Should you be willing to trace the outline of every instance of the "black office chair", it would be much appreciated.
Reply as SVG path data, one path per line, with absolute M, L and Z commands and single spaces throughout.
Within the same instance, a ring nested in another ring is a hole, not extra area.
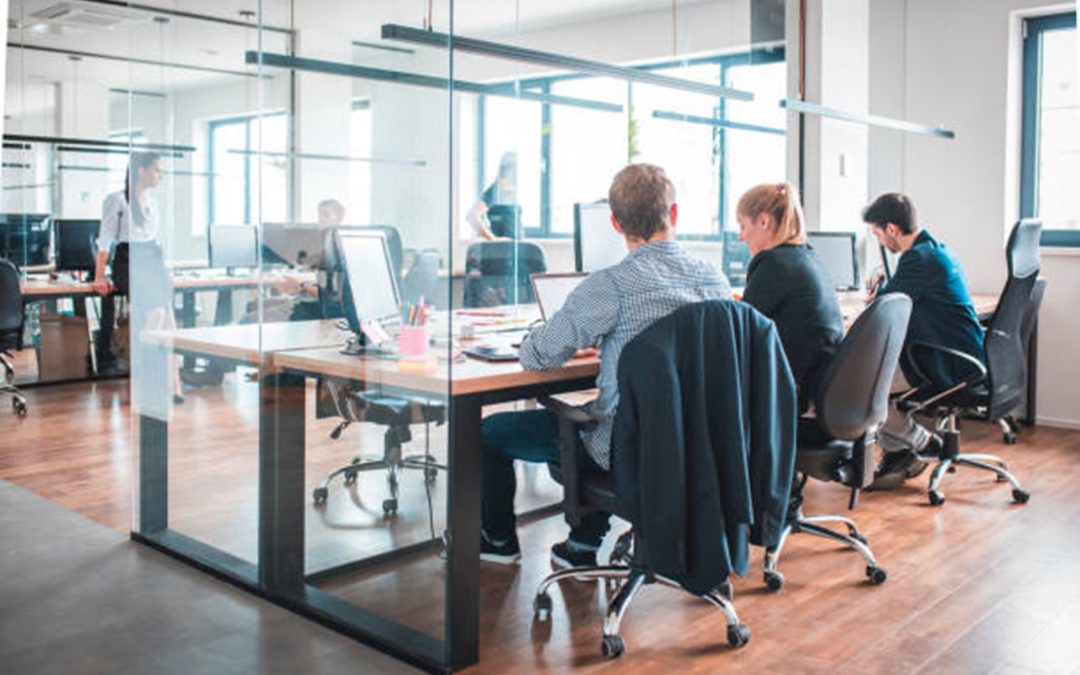
M 886 570 L 878 564 L 865 538 L 851 519 L 837 515 L 804 515 L 802 509 L 804 488 L 809 478 L 846 485 L 852 490 L 848 508 L 855 508 L 859 491 L 872 483 L 877 432 L 887 415 L 890 387 L 902 348 L 912 307 L 911 299 L 901 294 L 892 294 L 877 299 L 860 314 L 839 346 L 823 375 L 815 399 L 816 418 L 801 418 L 796 459 L 796 477 L 786 526 L 776 547 L 765 552 L 764 581 L 770 590 L 780 590 L 785 578 L 776 568 L 782 548 L 789 535 L 803 532 L 846 544 L 863 556 L 866 562 L 866 575 L 872 584 L 882 584 L 887 578 Z M 844 534 L 827 527 L 825 523 L 841 523 L 849 532 Z
M 402 279 L 401 290 L 402 301 L 416 303 L 423 299 L 426 304 L 435 302 L 438 284 L 439 255 L 437 251 L 424 250 L 416 253 L 412 263 Z
M 535 243 L 514 240 L 473 243 L 466 251 L 464 301 L 465 307 L 483 307 L 536 302 L 530 280 L 531 275 L 546 272 L 547 268 L 543 249 Z
M 362 471 L 386 470 L 390 497 L 382 502 L 383 515 L 389 517 L 397 513 L 399 504 L 399 473 L 406 469 L 422 470 L 428 484 L 435 482 L 439 470 L 447 470 L 430 452 L 430 424 L 441 425 L 446 422 L 446 409 L 444 401 L 386 394 L 377 387 L 371 391 L 343 380 L 331 379 L 325 381 L 325 388 L 329 393 L 334 411 L 341 421 L 329 434 L 335 441 L 353 422 L 365 422 L 385 426 L 383 454 L 379 455 L 357 455 L 347 464 L 329 472 L 311 494 L 315 505 L 324 505 L 329 495 L 329 487 L 336 476 L 342 476 L 346 486 L 353 484 Z M 397 271 L 402 267 L 403 250 L 397 230 L 389 226 L 371 226 L 366 228 L 383 232 L 386 236 L 392 264 Z M 412 424 L 425 424 L 425 450 L 423 454 L 405 456 L 402 446 L 412 440 Z M 427 271 L 434 256 L 434 270 L 430 276 L 437 281 L 438 254 L 424 253 L 419 260 Z M 331 303 L 322 303 L 323 310 L 335 306 Z M 324 314 L 324 318 L 338 318 L 334 316 Z M 320 299 L 325 294 L 320 288 Z
M 0 382 L 0 394 L 11 394 L 13 407 L 17 415 L 21 417 L 26 415 L 28 411 L 26 399 L 20 390 L 12 384 L 14 377 L 14 368 L 11 359 L 10 350 L 21 350 L 24 316 L 23 302 L 18 271 L 14 264 L 5 259 L 0 259 L 0 359 L 5 375 L 4 380 Z
M 612 457 L 615 474 L 582 468 L 596 466 L 586 459 L 579 432 L 595 427 L 596 421 L 586 411 L 549 397 L 543 397 L 540 402 L 559 417 L 560 462 L 549 466 L 552 477 L 564 487 L 563 510 L 570 525 L 579 524 L 583 516 L 596 511 L 611 513 L 631 521 L 634 528 L 618 538 L 609 565 L 583 566 L 564 569 L 550 574 L 539 585 L 534 601 L 535 617 L 542 622 L 549 618 L 553 604 L 547 590 L 558 581 L 569 578 L 605 580 L 609 583 L 622 581 L 618 591 L 609 603 L 603 625 L 602 654 L 612 659 L 624 653 L 625 645 L 618 633 L 623 618 L 634 596 L 643 585 L 657 582 L 686 591 L 682 583 L 657 571 L 648 558 L 651 550 L 642 535 L 642 527 L 620 505 L 637 500 L 617 498 L 615 483 L 620 461 L 628 461 L 626 451 L 613 444 Z M 653 339 L 649 332 L 660 330 L 675 331 L 675 342 L 720 343 L 707 331 L 719 326 L 733 332 L 746 330 L 754 321 L 742 321 L 742 312 L 757 313 L 747 305 L 737 305 L 730 324 L 716 320 L 717 315 L 728 316 L 710 306 L 726 303 L 702 303 L 679 310 L 657 322 L 627 345 L 622 358 L 634 359 L 634 342 Z M 718 380 L 726 375 L 726 366 L 739 356 L 735 349 L 711 362 L 700 360 L 695 366 L 715 377 L 699 388 L 696 383 L 680 379 L 677 386 L 686 410 L 707 409 L 705 401 L 714 394 L 713 386 L 725 386 Z M 730 584 L 725 578 L 713 590 L 696 595 L 721 610 L 727 623 L 727 641 L 733 648 L 745 645 L 750 639 L 750 629 L 739 620 L 732 601 Z M 750 465 L 755 453 L 731 447 L 732 454 L 722 462 L 711 462 L 701 470 L 722 472 L 741 465 L 740 475 L 754 476 Z M 773 329 L 773 350 L 768 374 L 788 373 L 778 339 Z M 687 549 L 684 557 L 711 569 L 724 569 L 725 561 L 699 560 L 705 552 Z M 755 429 L 776 429 L 783 425 L 772 419 L 757 424 L 749 419 L 742 428 L 752 436 Z M 624 360 L 620 365 L 620 416 L 624 412 L 633 393 L 624 388 Z M 758 399 L 752 391 L 744 390 L 743 411 L 750 416 Z M 763 445 L 764 454 L 776 454 L 774 470 L 780 471 L 782 449 Z M 789 375 L 778 375 L 788 378 L 791 416 L 795 415 L 795 390 Z M 733 487 L 731 495 L 717 501 L 718 510 L 739 500 Z M 672 447 L 656 446 L 638 452 L 671 453 Z M 736 510 L 755 511 L 765 505 L 740 503 Z M 623 476 L 641 475 L 624 464 Z M 698 310 L 705 318 L 699 321 L 686 320 Z M 753 366 L 748 362 L 737 367 L 748 374 Z M 728 551 L 729 542 L 717 543 L 716 550 Z M 682 453 L 682 461 L 692 461 L 696 454 Z M 747 353 L 767 346 L 756 344 Z M 779 390 L 784 382 L 769 383 Z M 729 554 L 732 560 L 740 554 L 732 550 Z M 701 422 L 711 429 L 716 425 Z M 715 443 L 726 442 L 709 437 Z
M 1031 295 L 1027 304 L 1021 326 L 1021 343 L 1024 347 L 1024 356 L 1025 362 L 1028 366 L 1035 361 L 1031 350 L 1037 350 L 1037 337 L 1036 332 L 1038 317 L 1046 287 L 1048 282 L 1045 278 L 1038 278 L 1033 286 Z M 1002 429 L 1003 439 L 1007 444 L 1016 444 L 1020 423 L 1014 413 L 1009 413 L 1000 418 L 998 422 Z M 1032 387 L 1026 386 L 1027 392 L 1023 399 L 1022 406 L 1030 408 L 1034 402 L 1027 399 L 1033 394 Z M 1028 382 L 1035 375 L 1031 372 L 1027 372 Z M 988 328 L 992 313 L 985 323 Z
M 957 418 L 961 415 L 999 422 L 1021 404 L 1026 381 L 1026 362 L 1022 340 L 1024 318 L 1029 309 L 1040 266 L 1039 249 L 1042 222 L 1035 220 L 1022 220 L 1012 229 L 1007 246 L 1008 278 L 986 331 L 984 344 L 986 365 L 968 354 L 936 344 L 917 342 L 909 345 L 906 356 L 920 377 L 919 387 L 901 396 L 901 405 L 908 414 L 925 413 L 936 419 L 936 428 L 944 442 L 941 457 L 926 457 L 922 459 L 938 462 L 931 473 L 928 489 L 929 502 L 933 505 L 944 504 L 945 496 L 939 489 L 945 474 L 958 465 L 993 472 L 998 482 L 1010 482 L 1014 502 L 1026 504 L 1030 496 L 1000 458 L 990 454 L 960 453 L 960 434 Z M 917 366 L 926 357 L 952 359 L 967 364 L 970 375 L 959 382 L 943 388 L 933 383 Z M 1008 424 L 1003 424 L 1003 430 L 1009 430 Z

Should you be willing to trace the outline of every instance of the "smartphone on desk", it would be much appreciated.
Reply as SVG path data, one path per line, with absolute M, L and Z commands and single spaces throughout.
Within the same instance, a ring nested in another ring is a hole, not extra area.
M 476 345 L 463 350 L 467 356 L 491 362 L 505 362 L 518 360 L 518 350 L 507 346 L 483 345 Z

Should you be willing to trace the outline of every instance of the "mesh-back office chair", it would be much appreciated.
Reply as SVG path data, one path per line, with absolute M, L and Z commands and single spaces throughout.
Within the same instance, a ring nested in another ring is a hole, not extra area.
M 945 497 L 939 488 L 946 472 L 959 465 L 994 472 L 998 482 L 1010 482 L 1014 502 L 1026 503 L 1030 496 L 1000 458 L 993 455 L 960 453 L 960 434 L 957 419 L 960 414 L 997 422 L 1020 405 L 1026 382 L 1026 360 L 1022 341 L 1023 323 L 1039 273 L 1039 248 L 1042 222 L 1022 219 L 1012 230 L 1007 245 L 1008 278 L 986 331 L 984 344 L 986 365 L 968 354 L 936 344 L 914 343 L 909 346 L 906 356 L 920 374 L 921 386 L 901 396 L 901 404 L 908 414 L 925 413 L 935 418 L 937 430 L 944 442 L 941 457 L 923 458 L 937 463 L 929 479 L 929 502 L 935 506 L 944 503 Z M 970 375 L 962 381 L 946 387 L 935 386 L 918 368 L 919 360 L 929 357 L 956 359 L 969 365 Z
M 685 307 L 654 323 L 628 344 L 619 362 L 620 405 L 612 451 L 612 473 L 589 470 L 579 432 L 596 424 L 585 411 L 547 397 L 541 401 L 559 417 L 560 462 L 549 466 L 553 478 L 564 486 L 563 507 L 568 523 L 577 525 L 585 514 L 598 511 L 616 514 L 632 523 L 633 530 L 619 537 L 608 565 L 570 567 L 551 574 L 539 585 L 533 606 L 538 620 L 547 620 L 551 611 L 550 585 L 568 577 L 623 582 L 609 603 L 603 625 L 602 654 L 613 659 L 626 648 L 618 630 L 630 603 L 642 585 L 658 582 L 692 593 L 717 607 L 726 616 L 728 644 L 738 648 L 750 639 L 750 630 L 737 618 L 726 573 L 741 568 L 748 542 L 738 524 L 748 517 L 769 541 L 778 536 L 790 483 L 794 444 L 795 390 L 774 327 L 747 304 L 724 302 L 705 302 Z M 679 410 L 675 418 L 656 410 L 650 397 L 660 391 L 679 402 L 668 410 Z M 678 468 L 660 478 L 653 470 L 659 463 Z M 682 523 L 681 532 L 669 530 L 674 523 Z M 725 401 L 719 390 L 732 393 Z M 781 416 L 790 413 L 787 425 Z
M 341 421 L 330 434 L 333 439 L 338 439 L 346 428 L 354 422 L 365 422 L 386 426 L 383 453 L 379 455 L 357 455 L 347 464 L 327 474 L 318 486 L 313 489 L 312 498 L 316 505 L 324 504 L 329 496 L 329 486 L 335 477 L 342 476 L 346 485 L 353 484 L 361 471 L 386 470 L 390 497 L 382 502 L 382 511 L 387 518 L 398 511 L 399 475 L 403 469 L 422 470 L 428 484 L 435 480 L 440 469 L 446 470 L 430 453 L 430 424 L 442 425 L 446 419 L 446 408 L 442 402 L 415 397 L 398 396 L 360 388 L 346 381 L 331 379 L 325 382 L 336 413 Z M 381 231 L 386 237 L 392 265 L 399 271 L 402 263 L 402 249 L 400 237 L 395 228 L 388 226 L 373 226 L 367 229 Z M 412 440 L 411 428 L 413 424 L 425 424 L 425 453 L 418 455 L 404 456 L 402 446 Z M 438 254 L 421 253 L 417 261 L 430 267 L 430 258 L 434 257 L 434 272 L 430 276 L 437 281 Z M 342 297 L 347 296 L 342 288 Z
M 15 265 L 6 259 L 0 259 L 0 359 L 4 372 L 4 378 L 0 383 L 0 394 L 11 395 L 14 410 L 20 417 L 27 414 L 27 402 L 20 390 L 13 385 L 14 370 L 9 351 L 20 349 L 22 344 L 24 314 L 19 275 Z
M 1021 326 L 1021 342 L 1025 350 L 1024 358 L 1027 365 L 1031 365 L 1035 360 L 1032 350 L 1037 350 L 1037 337 L 1035 333 L 1039 314 L 1047 283 L 1046 278 L 1038 278 L 1033 287 L 1024 315 Z M 1009 413 L 1000 418 L 998 422 L 1002 429 L 1003 439 L 1007 444 L 1016 444 L 1020 423 L 1014 413 Z M 1033 373 L 1027 372 L 1028 383 L 1026 394 L 1021 405 L 1027 409 L 1025 416 L 1033 415 L 1034 393 L 1030 383 Z M 992 317 L 992 312 L 983 324 L 987 328 Z
M 530 280 L 531 275 L 547 272 L 544 250 L 535 243 L 514 240 L 473 243 L 466 251 L 464 301 L 465 307 L 483 307 L 536 302 Z
M 438 287 L 438 281 L 439 255 L 437 251 L 424 250 L 417 253 L 407 272 L 402 279 L 401 288 L 402 301 L 417 304 L 422 300 L 426 303 L 434 302 Z
M 796 477 L 786 526 L 776 547 L 765 552 L 764 581 L 770 590 L 780 590 L 785 578 L 776 570 L 781 549 L 790 534 L 803 532 L 846 544 L 862 555 L 866 562 L 866 573 L 871 583 L 880 584 L 887 579 L 887 572 L 878 565 L 866 539 L 851 519 L 837 515 L 804 515 L 802 509 L 804 488 L 809 478 L 846 485 L 851 488 L 850 508 L 854 508 L 859 491 L 872 483 L 877 431 L 887 415 L 890 387 L 902 348 L 912 307 L 911 299 L 898 293 L 876 299 L 860 315 L 847 333 L 822 377 L 815 399 L 816 419 L 801 419 L 796 460 Z M 848 529 L 847 535 L 826 527 L 826 523 L 840 523 Z

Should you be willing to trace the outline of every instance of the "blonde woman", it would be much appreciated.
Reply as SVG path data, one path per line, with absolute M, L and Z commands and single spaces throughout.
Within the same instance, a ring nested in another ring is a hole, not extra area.
M 739 200 L 736 214 L 740 229 L 740 240 L 746 243 L 751 253 L 743 299 L 775 322 L 797 384 L 800 414 L 807 412 L 815 394 L 819 380 L 844 333 L 842 316 L 834 287 L 818 256 L 806 242 L 804 217 L 797 192 L 790 183 L 761 184 L 747 191 Z

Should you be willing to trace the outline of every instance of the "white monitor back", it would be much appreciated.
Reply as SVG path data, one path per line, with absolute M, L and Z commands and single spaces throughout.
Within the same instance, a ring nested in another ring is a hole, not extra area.
M 593 272 L 619 263 L 627 253 L 626 240 L 614 230 L 610 217 L 611 213 L 608 203 L 575 203 L 575 249 L 576 269 L 580 272 Z

